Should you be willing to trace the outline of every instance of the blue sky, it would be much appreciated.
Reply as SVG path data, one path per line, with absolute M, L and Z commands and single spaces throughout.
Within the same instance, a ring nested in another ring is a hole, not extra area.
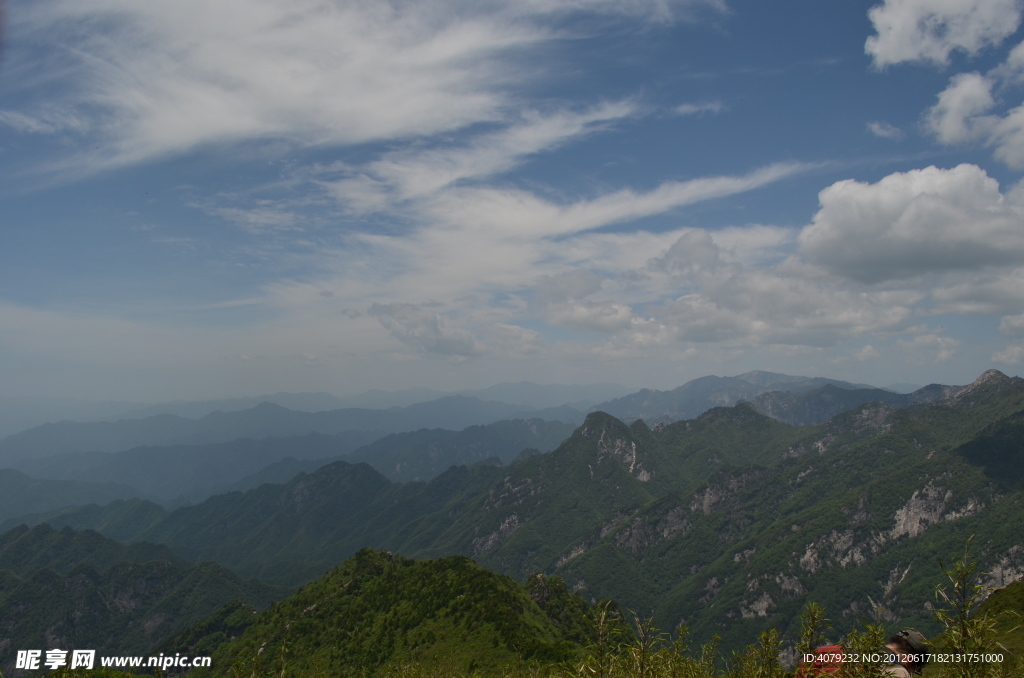
M 330 0 L 156 0 L 17 0 L 8 3 L 0 75 L 0 393 L 147 400 L 321 390 L 345 395 L 373 388 L 473 388 L 503 381 L 562 383 L 613 382 L 666 389 L 696 376 L 760 369 L 876 383 L 965 383 L 992 366 L 1015 375 L 1024 359 L 1024 51 L 1018 0 L 891 0 L 868 2 L 681 0 L 358 1 Z

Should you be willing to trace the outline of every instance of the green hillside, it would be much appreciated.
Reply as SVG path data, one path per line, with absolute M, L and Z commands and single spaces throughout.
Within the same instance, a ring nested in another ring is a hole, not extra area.
M 280 589 L 251 580 L 245 581 L 219 564 L 209 562 L 187 566 L 165 547 L 149 544 L 121 545 L 93 532 L 56 531 L 44 525 L 30 529 L 22 527 L 0 535 L 0 670 L 6 671 L 13 665 L 17 649 L 87 647 L 101 654 L 141 654 L 206 617 L 234 598 L 262 608 L 285 593 Z
M 485 672 L 532 663 L 550 664 L 578 657 L 588 632 L 587 607 L 582 599 L 566 592 L 560 582 L 537 578 L 529 587 L 483 569 L 467 558 L 454 557 L 433 561 L 414 561 L 389 553 L 366 549 L 297 593 L 255 616 L 239 638 L 220 646 L 213 654 L 212 670 L 192 672 L 194 676 L 223 675 L 229 666 L 258 675 L 280 671 L 288 675 L 372 675 L 382 668 L 414 663 L 422 667 L 444 667 Z M 186 653 L 202 644 L 193 637 L 194 646 L 184 645 Z
M 177 565 L 187 564 L 165 546 L 142 542 L 125 545 L 103 536 L 92 530 L 76 531 L 66 527 L 58 531 L 44 523 L 31 528 L 22 525 L 0 535 L 0 570 L 8 570 L 21 576 L 43 569 L 50 569 L 62 575 L 81 565 L 88 565 L 99 570 L 105 570 L 118 563 L 144 563 L 152 561 L 164 561 Z

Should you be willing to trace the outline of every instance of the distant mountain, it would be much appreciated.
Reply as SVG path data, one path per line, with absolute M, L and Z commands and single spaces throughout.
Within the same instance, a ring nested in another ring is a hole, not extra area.
M 192 566 L 183 565 L 164 548 L 151 545 L 122 546 L 94 533 L 55 532 L 43 526 L 29 530 L 24 528 L 0 536 L 0 670 L 10 675 L 18 649 L 94 648 L 98 655 L 141 654 L 206 617 L 234 598 L 262 608 L 285 593 L 281 589 L 242 579 L 212 561 Z M 146 555 L 168 559 L 143 560 Z
M 58 531 L 44 523 L 31 528 L 23 525 L 0 534 L 0 570 L 8 570 L 22 577 L 26 577 L 38 570 L 48 569 L 60 574 L 67 574 L 79 566 L 87 565 L 99 571 L 104 571 L 119 563 L 144 563 L 152 561 L 162 561 L 181 566 L 187 565 L 166 546 L 142 542 L 126 545 L 103 536 L 92 530 L 76 531 L 66 527 Z
M 133 487 L 135 494 L 119 494 L 109 499 L 135 496 L 174 506 L 196 503 L 218 493 L 249 489 L 265 482 L 283 483 L 301 472 L 308 472 L 342 458 L 352 462 L 365 461 L 394 481 L 429 480 L 453 465 L 471 464 L 495 457 L 507 464 L 528 448 L 549 452 L 572 433 L 573 425 L 535 419 L 502 421 L 457 431 L 429 429 L 390 435 L 368 445 L 373 436 L 352 432 L 334 435 L 315 433 L 284 438 L 246 439 L 203 445 L 144 446 L 120 452 L 84 452 L 8 461 L 9 465 L 36 478 L 93 482 L 115 482 Z
M 884 388 L 893 392 L 907 394 L 924 387 L 920 384 L 906 383 L 901 382 L 887 385 Z
M 117 498 L 140 497 L 164 503 L 195 503 L 215 494 L 229 491 L 244 478 L 288 457 L 300 460 L 339 458 L 364 445 L 371 436 L 355 433 L 333 435 L 311 434 L 284 438 L 245 439 L 202 445 L 144 446 L 120 452 L 89 452 L 69 453 L 39 458 L 15 459 L 8 464 L 37 478 L 121 483 L 136 488 L 136 493 Z M 297 472 L 283 478 L 276 476 L 278 482 L 284 482 Z
M 353 463 L 365 461 L 391 480 L 401 482 L 433 479 L 451 466 L 469 465 L 493 458 L 504 464 L 511 463 L 525 448 L 549 453 L 572 433 L 574 426 L 560 422 L 532 419 L 528 420 L 509 420 L 481 426 L 473 426 L 460 431 L 429 429 L 390 435 L 357 450 L 344 460 Z
M 604 383 L 580 385 L 540 384 L 528 382 L 502 383 L 483 389 L 458 391 L 462 395 L 487 400 L 499 401 L 534 409 L 556 408 L 565 405 L 578 409 L 585 410 L 594 404 L 631 393 L 634 389 L 617 384 Z
M 240 412 L 216 412 L 195 420 L 169 415 L 158 415 L 141 419 L 83 423 L 64 422 L 40 426 L 0 440 L 0 465 L 8 465 L 14 459 L 47 457 L 61 454 L 87 452 L 117 452 L 143 446 L 196 445 L 226 442 L 241 438 L 257 439 L 306 435 L 312 433 L 330 434 L 351 433 L 353 437 L 363 436 L 361 444 L 390 433 L 430 428 L 460 430 L 469 426 L 522 417 L 522 408 L 504 403 L 483 401 L 463 396 L 448 396 L 441 399 L 389 410 L 343 409 L 320 412 L 297 412 L 268 402 Z
M 936 402 L 952 395 L 963 387 L 934 384 L 919 389 L 909 394 L 903 394 L 881 389 L 846 389 L 827 384 L 819 388 L 802 393 L 795 393 L 784 391 L 773 391 L 760 394 L 750 401 L 756 410 L 772 418 L 794 425 L 809 425 L 821 423 L 839 414 L 869 402 L 880 402 L 890 407 L 901 408 L 916 404 Z
M 0 522 L 24 514 L 51 511 L 64 506 L 97 503 L 105 504 L 115 500 L 139 496 L 140 490 L 125 485 L 111 482 L 85 482 L 77 480 L 42 480 L 30 477 L 22 472 L 10 469 L 0 469 Z
M 118 419 L 140 419 L 163 414 L 168 414 L 186 418 L 198 419 L 214 412 L 235 412 L 250 409 L 266 402 L 296 411 L 315 412 L 331 410 L 354 406 L 345 399 L 324 392 L 308 393 L 296 393 L 279 392 L 251 397 L 190 401 L 186 400 L 158 403 L 141 407 L 135 407 L 119 413 Z
M 866 385 L 819 377 L 805 377 L 758 371 L 753 371 L 733 377 L 708 376 L 695 379 L 671 391 L 662 391 L 647 389 L 593 406 L 590 411 L 604 411 L 625 421 L 642 419 L 650 425 L 694 418 L 713 407 L 730 406 L 744 400 L 751 400 L 761 394 L 773 391 L 780 391 L 799 394 L 829 385 L 844 389 L 874 388 Z
M 395 391 L 373 390 L 350 396 L 337 396 L 327 393 L 294 393 L 280 392 L 250 397 L 187 401 L 173 401 L 141 406 L 124 403 L 109 403 L 104 409 L 95 404 L 92 410 L 79 403 L 83 416 L 65 416 L 44 418 L 22 426 L 18 430 L 44 423 L 65 420 L 85 421 L 111 418 L 138 419 L 163 414 L 198 419 L 217 411 L 232 412 L 250 409 L 266 401 L 295 411 L 316 412 L 349 408 L 372 409 L 402 408 L 454 395 L 476 398 L 486 401 L 496 401 L 519 406 L 527 411 L 569 405 L 583 410 L 598 402 L 632 392 L 630 388 L 615 384 L 564 385 L 519 382 L 498 384 L 482 389 L 466 389 L 450 392 L 426 388 L 418 388 Z M 66 407 L 61 412 L 74 412 L 74 408 Z M 0 415 L 3 411 L 4 401 L 0 400 Z
M 137 403 L 113 401 L 91 401 L 78 399 L 37 396 L 0 396 L 0 438 L 47 423 L 66 420 L 89 421 L 115 417 L 130 409 L 138 407 Z

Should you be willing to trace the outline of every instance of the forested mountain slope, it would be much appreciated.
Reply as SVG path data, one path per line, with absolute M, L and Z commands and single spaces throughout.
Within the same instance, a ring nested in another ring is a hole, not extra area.
M 100 654 L 140 654 L 207 617 L 230 600 L 239 599 L 261 609 L 286 594 L 282 589 L 251 580 L 245 581 L 218 563 L 185 564 L 163 546 L 148 544 L 121 545 L 93 532 L 55 531 L 43 525 L 30 530 L 23 527 L 0 535 L 0 671 L 9 672 L 18 649 L 89 648 Z

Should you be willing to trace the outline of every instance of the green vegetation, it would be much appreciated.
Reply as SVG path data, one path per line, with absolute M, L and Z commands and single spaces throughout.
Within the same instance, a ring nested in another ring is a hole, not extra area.
M 560 581 L 537 577 L 527 587 L 481 568 L 467 558 L 454 557 L 433 561 L 414 561 L 385 552 L 365 549 L 329 574 L 256 616 L 236 640 L 226 643 L 213 653 L 215 671 L 196 671 L 195 676 L 220 675 L 230 665 L 236 675 L 283 673 L 290 675 L 336 675 L 383 672 L 413 664 L 425 669 L 449 666 L 456 660 L 461 671 L 492 672 L 514 666 L 547 665 L 570 661 L 578 655 L 589 634 L 587 604 L 568 592 Z
M 295 586 L 311 581 L 368 545 L 420 558 L 471 557 L 482 566 L 523 582 L 535 571 L 559 577 L 591 604 L 611 598 L 665 630 L 686 623 L 693 643 L 703 646 L 717 636 L 724 653 L 742 649 L 766 628 L 776 628 L 783 638 L 795 638 L 801 612 L 812 600 L 830 611 L 835 633 L 845 635 L 870 622 L 918 629 L 930 636 L 942 630 L 933 615 L 935 586 L 945 581 L 938 559 L 959 549 L 969 533 L 982 570 L 993 572 L 991 584 L 1024 568 L 1019 526 L 1024 518 L 1024 494 L 1010 470 L 1022 468 L 1019 431 L 1024 402 L 1024 381 L 992 372 L 940 402 L 896 409 L 870 402 L 814 427 L 793 427 L 762 416 L 749 405 L 714 409 L 695 419 L 651 428 L 641 421 L 629 425 L 597 411 L 553 452 L 523 457 L 507 467 L 453 467 L 429 482 L 394 484 L 365 464 L 335 463 L 287 482 L 214 497 L 201 504 L 158 514 L 142 502 L 69 511 L 51 519 L 54 524 L 93 525 L 109 536 L 162 543 L 189 560 L 213 559 L 245 575 Z
M 143 543 L 124 546 L 93 532 L 56 531 L 43 525 L 30 529 L 23 526 L 0 536 L 0 667 L 13 666 L 16 650 L 72 647 L 93 649 L 107 654 L 141 654 L 206 617 L 232 599 L 241 599 L 262 608 L 284 593 L 281 589 L 253 581 L 244 581 L 226 568 L 211 561 L 188 567 L 165 547 Z
M 484 677 L 535 678 L 790 678 L 795 670 L 783 657 L 801 657 L 833 638 L 848 656 L 875 656 L 878 660 L 847 663 L 829 678 L 883 678 L 888 676 L 881 654 L 889 633 L 877 619 L 837 638 L 823 606 L 811 602 L 802 611 L 800 628 L 787 635 L 772 627 L 753 636 L 755 642 L 731 652 L 723 652 L 717 637 L 695 646 L 685 625 L 669 637 L 648 618 L 622 611 L 608 600 L 592 606 L 568 591 L 560 579 L 536 574 L 525 586 L 485 570 L 462 557 L 416 562 L 390 553 L 365 549 L 329 574 L 262 612 L 233 602 L 160 648 L 164 654 L 213 655 L 212 668 L 189 672 L 190 677 L 227 676 L 234 678 L 315 678 L 333 676 L 440 678 Z M 1009 678 L 1018 675 L 1019 657 L 1007 648 L 1018 629 L 1000 630 L 1007 612 L 1019 612 L 1024 582 L 996 593 L 983 604 L 979 570 L 966 551 L 943 571 L 947 584 L 936 588 L 936 616 L 947 631 L 932 643 L 936 651 L 964 655 L 1004 652 L 1005 662 L 935 661 L 925 669 L 925 678 Z M 100 671 L 59 671 L 50 675 L 62 678 L 127 678 L 128 674 Z

